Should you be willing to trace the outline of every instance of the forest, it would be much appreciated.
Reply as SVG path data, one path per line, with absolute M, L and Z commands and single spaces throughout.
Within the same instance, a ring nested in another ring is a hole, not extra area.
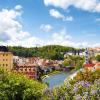
M 9 51 L 13 53 L 15 56 L 26 57 L 34 57 L 32 56 L 36 57 L 39 57 L 48 59 L 57 60 L 63 60 L 64 58 L 64 54 L 67 52 L 73 52 L 74 53 L 84 51 L 84 49 L 78 49 L 71 47 L 62 46 L 58 45 L 46 45 L 48 46 L 39 47 L 25 48 L 26 47 L 16 46 L 11 47 L 13 46 L 9 46 L 7 47 Z

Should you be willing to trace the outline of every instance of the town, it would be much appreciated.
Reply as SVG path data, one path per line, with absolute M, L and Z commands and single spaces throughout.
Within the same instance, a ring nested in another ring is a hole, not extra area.
M 0 100 L 100 100 L 100 0 L 0 0 Z
M 71 56 L 75 56 L 84 57 L 84 62 L 80 65 L 76 65 L 77 66 L 81 67 L 79 68 L 84 68 L 89 70 L 93 70 L 98 69 L 100 70 L 100 64 L 99 60 L 97 61 L 96 59 L 92 59 L 92 58 L 97 56 L 100 55 L 100 48 L 89 48 L 85 50 L 80 52 L 76 52 L 76 53 L 71 51 L 67 52 L 65 52 L 64 57 L 66 59 L 62 60 L 56 60 L 46 59 L 38 57 L 24 57 L 16 56 L 11 52 L 9 52 L 8 48 L 4 46 L 0 46 L 0 66 L 4 67 L 5 69 L 9 71 L 13 71 L 18 73 L 22 73 L 29 77 L 33 79 L 39 79 L 42 72 L 42 75 L 46 75 L 51 72 L 55 70 L 58 71 L 66 71 L 67 74 L 68 69 L 73 69 L 75 68 L 75 63 L 74 60 L 72 62 L 68 60 L 69 58 L 67 57 Z

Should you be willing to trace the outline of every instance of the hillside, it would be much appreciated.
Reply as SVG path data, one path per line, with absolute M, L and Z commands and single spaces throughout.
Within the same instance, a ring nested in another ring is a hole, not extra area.
M 76 49 L 72 47 L 68 47 L 57 45 L 46 45 L 48 46 L 38 47 L 28 48 L 17 46 L 19 47 L 13 46 L 15 47 L 8 46 L 8 50 L 12 52 L 14 55 L 24 57 L 32 57 L 32 56 L 45 58 L 55 60 L 59 60 L 63 59 L 63 57 L 65 53 L 70 51 L 71 52 L 84 51 L 84 49 Z

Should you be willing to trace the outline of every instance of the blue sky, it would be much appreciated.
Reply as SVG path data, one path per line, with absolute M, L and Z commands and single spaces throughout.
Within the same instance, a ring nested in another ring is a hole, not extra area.
M 78 47 L 95 46 L 100 46 L 100 1 L 98 0 L 50 0 L 0 0 L 0 28 L 0 45 L 16 45 L 21 46 L 32 47 L 37 45 L 42 46 L 42 45 L 57 44 L 61 45 Z

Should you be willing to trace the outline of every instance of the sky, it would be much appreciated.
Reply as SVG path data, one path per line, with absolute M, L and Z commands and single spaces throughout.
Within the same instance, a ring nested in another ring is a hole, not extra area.
M 87 47 L 100 47 L 100 0 L 0 0 L 0 45 L 4 45 L 17 46 L 31 47 L 49 45 L 53 44 L 54 45 L 59 45 L 76 47 L 80 48 Z

